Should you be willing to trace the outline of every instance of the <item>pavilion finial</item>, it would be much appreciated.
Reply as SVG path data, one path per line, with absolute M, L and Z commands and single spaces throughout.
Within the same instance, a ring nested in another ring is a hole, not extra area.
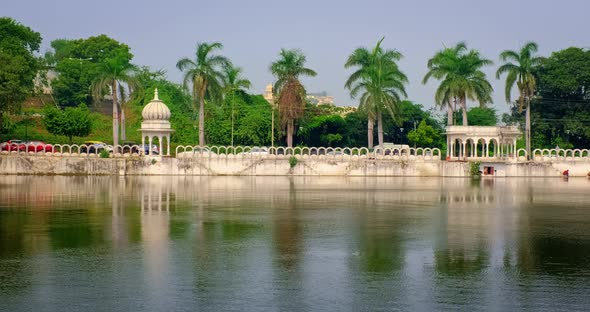
M 156 88 L 155 87 L 154 96 L 154 100 L 159 101 L 158 93 L 158 89 Z

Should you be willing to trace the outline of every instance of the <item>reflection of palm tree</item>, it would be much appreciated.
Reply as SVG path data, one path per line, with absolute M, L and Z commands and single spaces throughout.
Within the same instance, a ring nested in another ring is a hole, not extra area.
M 297 192 L 292 176 L 289 181 L 289 195 L 288 202 L 283 205 L 278 205 L 278 207 L 285 207 L 287 208 L 273 210 L 276 216 L 274 227 L 275 245 L 277 249 L 279 258 L 278 261 L 282 267 L 288 271 L 291 271 L 298 268 L 299 263 L 299 259 L 301 256 L 301 230 L 298 218 L 297 201 Z

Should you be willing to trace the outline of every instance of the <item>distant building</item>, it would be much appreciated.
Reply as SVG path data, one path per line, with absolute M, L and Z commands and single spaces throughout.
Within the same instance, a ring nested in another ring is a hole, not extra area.
M 332 96 L 328 96 L 326 92 L 321 92 L 323 93 L 308 93 L 307 96 L 307 100 L 311 103 L 315 105 L 320 105 L 325 104 L 330 105 L 334 105 L 334 97 Z M 272 84 L 268 84 L 265 88 L 265 90 L 263 94 L 262 94 L 265 99 L 270 103 L 272 103 L 273 99 L 273 86 Z
M 55 79 L 56 79 L 58 75 L 56 71 L 52 69 L 50 69 L 46 72 L 38 72 L 34 80 L 34 85 L 36 94 L 37 93 L 41 93 L 47 95 L 52 94 L 53 90 L 52 89 L 51 82 Z
M 273 86 L 272 84 L 268 84 L 265 89 L 265 91 L 263 94 L 264 99 L 268 101 L 268 102 L 272 104 L 273 100 Z
M 307 95 L 307 99 L 313 104 L 318 105 L 326 104 L 330 105 L 334 105 L 334 97 L 332 96 L 328 96 L 326 92 L 321 92 L 323 93 L 310 93 Z

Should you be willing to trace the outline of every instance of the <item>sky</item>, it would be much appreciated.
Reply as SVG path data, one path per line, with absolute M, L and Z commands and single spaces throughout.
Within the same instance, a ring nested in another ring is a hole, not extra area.
M 134 56 L 133 63 L 166 70 L 168 79 L 179 83 L 183 75 L 174 66 L 181 57 L 194 58 L 196 43 L 219 41 L 225 46 L 220 53 L 230 58 L 234 64 L 243 68 L 245 77 L 252 81 L 251 93 L 262 93 L 266 84 L 274 82 L 268 67 L 276 59 L 281 48 L 298 48 L 307 56 L 307 66 L 319 73 L 316 77 L 302 79 L 308 92 L 326 92 L 334 97 L 337 105 L 356 106 L 358 102 L 350 97 L 343 84 L 352 71 L 342 67 L 348 56 L 356 47 L 373 47 L 381 37 L 385 37 L 383 47 L 400 51 L 405 56 L 398 64 L 410 79 L 407 87 L 408 99 L 429 108 L 433 106 L 436 80 L 423 85 L 421 80 L 427 71 L 426 62 L 436 51 L 464 40 L 470 48 L 478 49 L 483 56 L 494 61 L 495 65 L 484 70 L 494 88 L 494 106 L 500 113 L 509 110 L 504 98 L 503 80 L 495 80 L 499 52 L 506 49 L 518 49 L 527 41 L 535 41 L 540 45 L 539 54 L 543 55 L 572 46 L 590 47 L 590 23 L 587 18 L 590 7 L 589 0 L 505 0 L 483 1 L 474 0 L 342 1 L 301 0 L 297 1 L 224 0 L 206 1 L 136 1 L 110 0 L 96 1 L 74 0 L 5 0 L 0 2 L 0 16 L 9 16 L 41 33 L 43 40 L 42 52 L 48 49 L 50 41 L 60 38 L 75 39 L 104 34 L 130 46 Z

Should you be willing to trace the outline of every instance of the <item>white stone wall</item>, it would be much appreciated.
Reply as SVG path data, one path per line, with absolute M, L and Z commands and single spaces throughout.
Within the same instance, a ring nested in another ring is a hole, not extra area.
M 469 176 L 469 162 L 428 161 L 420 160 L 388 160 L 360 159 L 351 161 L 322 159 L 309 159 L 299 160 L 296 166 L 291 169 L 288 159 L 283 158 L 277 159 L 213 158 L 209 159 L 189 158 L 144 157 L 103 159 L 99 158 L 72 157 L 22 156 L 0 156 L 0 174 L 79 175 L 213 175 L 278 176 L 285 175 L 308 176 L 424 176 L 465 177 Z M 497 168 L 496 176 L 501 177 L 559 177 L 564 170 L 569 170 L 571 177 L 585 177 L 590 171 L 590 162 L 576 161 L 560 161 L 550 163 L 546 162 L 540 163 L 497 163 L 489 164 Z

